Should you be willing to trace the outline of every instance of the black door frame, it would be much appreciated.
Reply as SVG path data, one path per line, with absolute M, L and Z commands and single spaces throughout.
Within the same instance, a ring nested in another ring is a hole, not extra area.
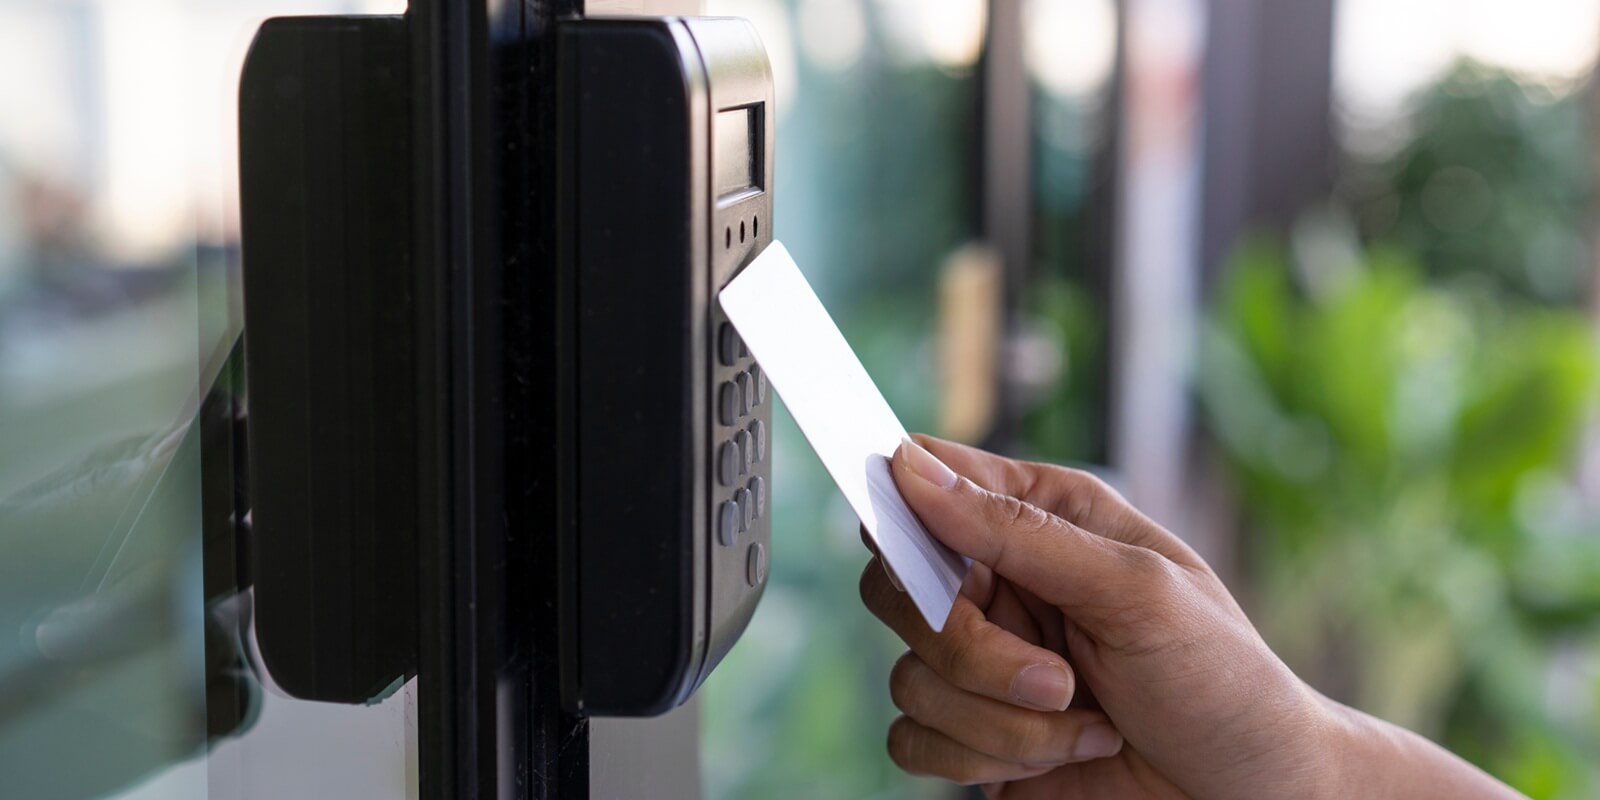
M 520 798 L 583 797 L 588 793 L 588 731 L 585 723 L 561 711 L 557 651 L 556 601 L 560 579 L 555 534 L 553 419 L 556 309 L 553 302 L 553 23 L 582 12 L 582 0 L 419 0 L 411 5 L 417 187 L 415 242 L 418 305 L 424 309 L 418 354 L 424 417 L 439 435 L 423 444 L 423 485 L 437 489 L 422 504 L 425 520 L 418 550 L 422 599 L 418 721 L 421 796 L 431 798 Z

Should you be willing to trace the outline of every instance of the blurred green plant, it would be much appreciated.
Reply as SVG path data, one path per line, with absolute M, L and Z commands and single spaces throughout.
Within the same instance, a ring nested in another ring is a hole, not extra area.
M 1591 272 L 1586 227 L 1593 200 L 1589 111 L 1585 105 L 1594 89 L 1553 86 L 1525 80 L 1505 71 L 1464 60 L 1410 101 L 1410 118 L 1386 121 L 1380 132 L 1389 138 L 1409 136 L 1390 156 L 1351 158 L 1344 166 L 1340 192 L 1356 213 L 1364 238 L 1406 247 L 1433 276 L 1474 276 L 1513 293 L 1546 302 L 1569 305 L 1580 303 Z
M 1246 598 L 1267 638 L 1292 667 L 1327 694 L 1431 736 L 1534 797 L 1593 797 L 1600 788 L 1600 679 L 1600 527 L 1585 513 L 1569 474 L 1596 396 L 1597 355 L 1589 322 L 1580 313 L 1533 303 L 1480 281 L 1429 280 L 1422 265 L 1395 250 L 1374 249 L 1350 261 L 1307 264 L 1272 244 L 1257 242 L 1244 247 L 1222 287 L 1202 338 L 1197 384 L 1209 429 L 1232 468 L 1252 527 L 1242 543 L 1253 595 Z

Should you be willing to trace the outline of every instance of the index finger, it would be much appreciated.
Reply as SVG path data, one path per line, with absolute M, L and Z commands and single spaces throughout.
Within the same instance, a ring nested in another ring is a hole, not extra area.
M 870 611 L 900 636 L 917 656 L 948 682 L 967 691 L 1023 707 L 1049 711 L 1064 710 L 1070 702 L 1076 685 L 1073 673 L 1061 655 L 1027 642 L 992 622 L 966 595 L 958 596 L 942 632 L 932 631 L 908 595 L 893 590 L 879 566 L 870 563 L 861 576 L 860 589 L 863 601 Z
M 912 434 L 914 440 L 957 473 L 988 491 L 1020 499 L 1060 517 L 1088 532 L 1127 544 L 1148 548 L 1174 561 L 1192 566 L 1204 563 L 1188 545 L 1134 508 L 1117 491 L 1093 474 L 1083 470 L 1010 458 L 979 449 L 921 434 Z

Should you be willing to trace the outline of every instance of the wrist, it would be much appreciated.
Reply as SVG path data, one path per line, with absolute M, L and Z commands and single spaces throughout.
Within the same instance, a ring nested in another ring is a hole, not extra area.
M 1319 695 L 1327 712 L 1324 749 L 1327 754 L 1326 769 L 1320 771 L 1320 783 L 1316 789 L 1316 797 L 1413 798 L 1484 798 L 1488 800 L 1523 797 L 1494 778 L 1422 736 Z
M 1364 729 L 1368 718 L 1356 711 L 1329 699 L 1296 678 L 1290 694 L 1295 698 L 1283 706 L 1289 713 L 1277 723 L 1266 722 L 1280 746 L 1273 758 L 1261 760 L 1261 768 L 1250 779 L 1251 796 L 1319 800 L 1343 800 L 1355 796 L 1372 796 L 1351 790 L 1362 783 L 1361 764 L 1371 761 L 1370 736 Z
M 1323 710 L 1322 734 L 1318 749 L 1322 755 L 1322 768 L 1318 772 L 1318 784 L 1313 791 L 1316 798 L 1341 798 L 1353 796 L 1351 792 L 1365 783 L 1370 789 L 1374 760 L 1382 760 L 1379 752 L 1384 749 L 1382 732 L 1374 729 L 1375 720 L 1360 712 L 1317 693 L 1316 696 Z

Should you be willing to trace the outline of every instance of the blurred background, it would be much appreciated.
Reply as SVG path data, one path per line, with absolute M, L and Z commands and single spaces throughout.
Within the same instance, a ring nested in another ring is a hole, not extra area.
M 771 56 L 778 88 L 777 229 L 907 426 L 1026 457 L 1093 467 L 1206 555 L 1283 658 L 1325 693 L 1431 736 L 1537 799 L 1600 795 L 1600 428 L 1596 428 L 1600 114 L 1600 0 L 706 0 L 704 11 L 753 19 Z M 255 24 L 271 14 L 400 11 L 404 2 L 160 0 L 0 0 L 0 490 L 0 626 L 29 634 L 0 636 L 0 796 L 228 796 L 228 781 L 278 787 L 281 796 L 416 785 L 414 686 L 371 708 L 302 703 L 267 691 L 243 699 L 237 717 L 219 719 L 207 659 L 235 656 L 239 629 L 201 619 L 198 453 L 186 445 L 196 387 L 227 379 L 217 354 L 237 335 L 237 301 L 224 290 L 238 264 L 234 102 L 239 65 Z M 903 777 L 884 756 L 888 668 L 902 647 L 859 606 L 855 580 L 865 560 L 853 516 L 780 408 L 772 580 L 755 622 L 704 689 L 703 773 L 712 798 L 957 797 L 960 791 Z M 100 648 L 52 637 L 52 607 L 90 624 Z M 151 630 L 106 611 L 174 608 Z M 366 749 L 359 759 L 318 759 L 323 740 Z M 88 770 L 67 744 L 126 757 Z
M 1535 798 L 1590 798 L 1600 791 L 1600 446 L 1595 426 L 1597 285 L 1600 3 L 1592 0 L 1309 0 L 1295 3 L 1237 0 L 710 0 L 709 11 L 754 19 L 774 61 L 779 94 L 777 229 L 907 426 L 1037 459 L 1091 465 L 1214 564 L 1279 653 L 1324 693 L 1429 735 Z M 851 513 L 786 418 L 778 427 L 773 582 L 748 633 L 707 685 L 704 766 L 713 797 L 960 797 L 959 791 L 901 776 L 883 755 L 889 666 L 904 648 L 861 608 L 854 586 L 864 559 Z

